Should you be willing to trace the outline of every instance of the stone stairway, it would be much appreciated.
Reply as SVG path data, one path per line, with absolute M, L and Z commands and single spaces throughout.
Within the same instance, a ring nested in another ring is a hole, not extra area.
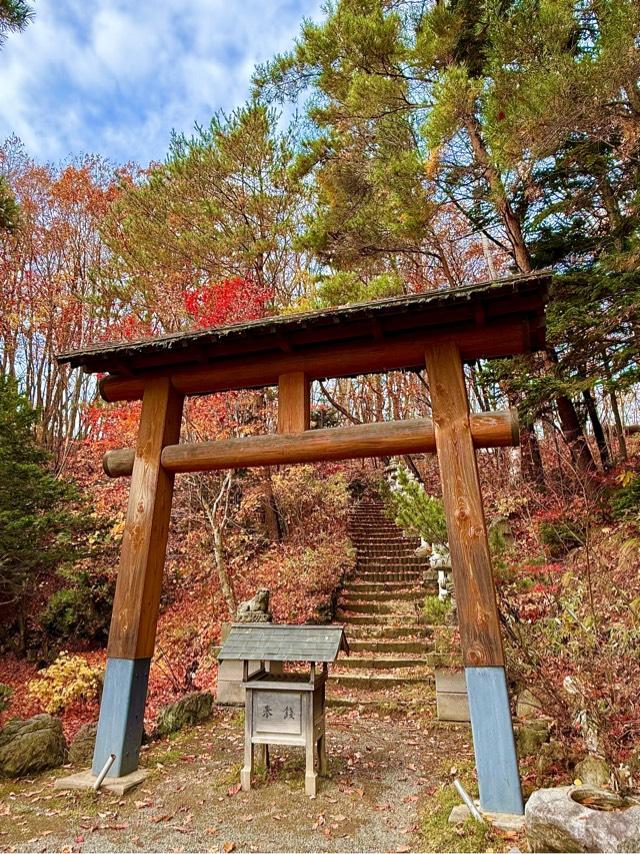
M 424 621 L 422 605 L 427 594 L 437 593 L 437 581 L 426 557 L 417 557 L 414 552 L 420 543 L 419 538 L 405 535 L 385 514 L 381 498 L 367 496 L 352 508 L 349 520 L 349 533 L 356 551 L 356 566 L 354 572 L 344 583 L 339 600 L 336 621 L 345 625 L 351 655 L 341 657 L 331 670 L 328 698 L 335 704 L 351 705 L 377 703 L 381 698 L 380 691 L 396 702 L 427 702 L 433 699 L 433 668 L 435 656 L 432 628 Z

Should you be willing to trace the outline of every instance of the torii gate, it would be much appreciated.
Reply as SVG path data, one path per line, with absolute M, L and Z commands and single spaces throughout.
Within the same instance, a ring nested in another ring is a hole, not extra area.
M 131 343 L 96 344 L 80 351 L 61 354 L 58 361 L 92 372 L 107 372 L 99 387 L 105 401 L 143 400 L 136 448 L 107 452 L 103 465 L 108 476 L 132 475 L 107 652 L 107 663 L 92 770 L 97 775 L 112 752 L 117 756 L 108 776 L 121 777 L 137 769 L 150 664 L 153 655 L 175 473 L 438 451 L 481 802 L 486 811 L 522 813 L 523 808 L 505 672 L 505 665 L 475 449 L 518 444 L 517 419 L 511 412 L 470 414 L 462 364 L 466 361 L 531 352 L 544 346 L 544 312 L 550 276 L 543 272 L 453 289 L 441 290 L 321 311 L 265 319 L 203 331 L 168 335 Z M 419 370 L 426 365 L 434 418 L 309 430 L 310 381 L 402 369 Z M 200 443 L 179 443 L 184 396 L 278 385 L 278 435 Z

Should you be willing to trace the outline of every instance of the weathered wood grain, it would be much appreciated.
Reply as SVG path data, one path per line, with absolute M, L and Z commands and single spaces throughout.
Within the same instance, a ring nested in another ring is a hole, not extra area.
M 281 374 L 278 379 L 278 432 L 283 434 L 300 433 L 310 429 L 310 382 L 308 376 L 303 372 L 299 371 Z
M 165 445 L 177 442 L 179 438 L 183 404 L 183 397 L 173 389 L 168 377 L 148 380 L 144 393 L 124 532 L 123 537 L 108 645 L 108 657 L 134 659 L 151 657 L 153 653 L 173 490 L 174 474 L 161 467 L 161 451 Z
M 316 462 L 400 454 L 436 452 L 436 439 L 434 425 L 430 419 L 415 419 L 308 431 L 303 433 L 272 435 L 225 440 L 209 443 L 186 443 L 164 447 L 161 458 L 163 467 L 175 473 L 258 466 Z M 473 443 L 476 448 L 512 446 L 518 443 L 518 423 L 515 409 L 472 415 L 470 420 Z M 131 474 L 135 455 L 133 449 L 121 449 L 108 452 L 103 459 L 104 472 L 112 478 Z
M 466 327 L 448 335 L 448 339 L 436 330 L 419 337 L 414 334 L 379 341 L 365 340 L 356 343 L 330 342 L 306 348 L 302 352 L 262 354 L 257 357 L 249 355 L 158 370 L 171 378 L 174 389 L 185 395 L 206 393 L 245 388 L 256 388 L 277 385 L 280 374 L 303 372 L 312 380 L 330 377 L 341 377 L 406 368 L 421 368 L 424 363 L 424 352 L 427 345 L 450 339 L 453 333 L 464 358 L 471 359 L 504 356 L 529 351 L 531 347 L 531 333 L 528 322 L 520 317 L 478 326 Z M 152 368 L 148 374 L 142 373 L 136 376 L 105 376 L 100 383 L 101 396 L 108 402 L 141 398 L 146 376 L 155 376 Z
M 441 477 L 457 605 L 463 659 L 466 666 L 502 666 L 504 661 L 495 591 L 467 396 L 460 350 L 455 343 L 450 342 L 426 349 L 426 363 L 432 402 L 436 444 Z

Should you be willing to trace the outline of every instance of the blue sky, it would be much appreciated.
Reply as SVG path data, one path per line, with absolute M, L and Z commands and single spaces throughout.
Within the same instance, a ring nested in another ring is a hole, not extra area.
M 85 0 L 35 0 L 35 21 L 22 33 L 10 35 L 0 54 L 0 141 L 13 133 L 20 137 L 31 155 L 41 161 L 59 161 L 84 152 L 98 153 L 118 162 L 133 160 L 143 164 L 165 156 L 171 130 L 190 131 L 196 121 L 204 125 L 217 109 L 230 110 L 247 98 L 253 66 L 290 47 L 304 16 L 320 18 L 321 0 Z

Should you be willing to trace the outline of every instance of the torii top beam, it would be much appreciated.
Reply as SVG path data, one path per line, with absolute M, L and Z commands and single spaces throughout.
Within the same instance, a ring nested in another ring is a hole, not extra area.
M 303 372 L 309 380 L 351 376 L 397 369 L 423 369 L 425 348 L 440 342 L 454 342 L 465 360 L 506 356 L 542 349 L 544 345 L 544 311 L 551 275 L 544 271 L 451 289 L 442 289 L 331 309 L 269 318 L 200 331 L 165 335 L 132 342 L 98 343 L 84 349 L 60 354 L 57 361 L 91 372 L 107 373 L 100 385 L 103 398 L 108 401 L 141 399 L 146 378 L 169 375 L 174 390 L 185 395 L 276 385 L 281 374 Z

